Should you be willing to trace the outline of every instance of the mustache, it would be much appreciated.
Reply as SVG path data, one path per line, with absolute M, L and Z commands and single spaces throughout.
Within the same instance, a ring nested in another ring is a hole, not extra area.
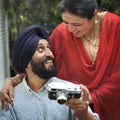
M 54 63 L 55 63 L 55 59 L 51 57 L 48 57 L 44 58 L 41 62 L 41 63 L 45 63 L 50 60 Z

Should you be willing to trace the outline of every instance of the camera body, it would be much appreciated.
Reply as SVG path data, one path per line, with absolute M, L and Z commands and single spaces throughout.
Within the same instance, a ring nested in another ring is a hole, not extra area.
M 52 100 L 58 100 L 56 101 L 60 104 L 65 104 L 67 100 L 67 99 L 76 98 L 80 98 L 82 90 L 81 90 L 79 85 L 73 83 L 67 82 L 63 83 L 65 82 L 61 83 L 63 82 L 52 82 L 48 84 L 48 89 L 47 87 L 48 91 L 48 98 Z

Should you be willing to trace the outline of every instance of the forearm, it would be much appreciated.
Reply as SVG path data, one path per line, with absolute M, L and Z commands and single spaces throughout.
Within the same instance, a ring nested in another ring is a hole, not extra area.
M 95 116 L 89 112 L 85 113 L 84 113 L 77 115 L 78 119 L 79 120 L 100 120 L 98 116 Z
M 20 75 L 22 74 L 18 74 L 15 76 L 7 79 L 8 83 L 9 81 L 11 85 L 12 83 L 12 86 L 15 86 L 22 82 L 22 80 L 24 76 Z
M 100 120 L 99 117 L 100 116 L 96 116 L 88 112 L 88 115 L 87 116 L 88 120 Z

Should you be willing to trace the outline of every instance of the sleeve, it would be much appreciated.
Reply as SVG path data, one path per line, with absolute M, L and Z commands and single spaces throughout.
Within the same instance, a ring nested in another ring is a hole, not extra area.
M 89 106 L 88 108 L 88 112 L 92 114 L 95 119 L 100 120 L 100 118 L 98 114 L 93 112 Z
M 88 112 L 93 116 L 94 120 L 100 120 L 100 118 L 98 114 L 93 112 L 89 106 L 88 108 Z M 70 116 L 69 120 L 82 120 L 80 119 L 79 118 L 75 116 L 74 111 L 70 109 L 69 118 Z
M 111 41 L 109 43 L 108 51 L 107 49 L 105 56 L 104 54 L 104 61 L 101 62 L 106 64 L 101 64 L 101 68 L 99 69 L 99 74 L 101 78 L 101 81 L 98 87 L 91 92 L 92 97 L 94 106 L 94 110 L 98 113 L 101 119 L 102 120 L 108 120 L 106 119 L 113 120 L 118 120 L 120 117 L 120 101 L 119 103 L 120 99 L 120 18 L 114 16 L 112 17 L 111 15 L 112 21 L 112 22 L 108 24 L 108 27 L 104 28 L 101 35 L 102 35 L 101 38 L 103 37 L 104 38 L 103 40 L 107 39 L 107 40 Z M 104 22 L 103 26 L 107 25 L 108 21 L 107 21 L 105 22 Z M 108 17 L 110 18 L 111 13 Z M 104 72 L 103 73 L 103 74 L 100 73 Z M 110 56 L 109 58 L 107 57 Z M 110 46 L 111 44 L 111 48 Z M 114 109 L 114 113 L 113 111 Z M 110 32 L 107 32 L 108 31 Z M 107 67 L 104 67 L 105 66 Z M 102 69 L 103 68 L 105 69 Z M 101 69 L 101 72 L 100 70 Z
M 63 50 L 60 48 L 63 48 L 63 35 L 62 24 L 61 24 L 57 26 L 53 31 L 50 36 L 50 42 L 51 50 L 53 53 L 55 57 L 55 59 L 57 62 L 56 63 L 56 67 L 58 71 L 59 71 L 59 70 L 61 67 L 63 59 L 62 57 L 63 53 Z

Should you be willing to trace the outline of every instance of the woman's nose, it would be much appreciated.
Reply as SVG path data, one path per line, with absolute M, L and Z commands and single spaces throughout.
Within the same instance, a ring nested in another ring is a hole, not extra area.
M 76 29 L 74 25 L 70 24 L 67 25 L 69 31 L 72 32 L 74 32 Z

